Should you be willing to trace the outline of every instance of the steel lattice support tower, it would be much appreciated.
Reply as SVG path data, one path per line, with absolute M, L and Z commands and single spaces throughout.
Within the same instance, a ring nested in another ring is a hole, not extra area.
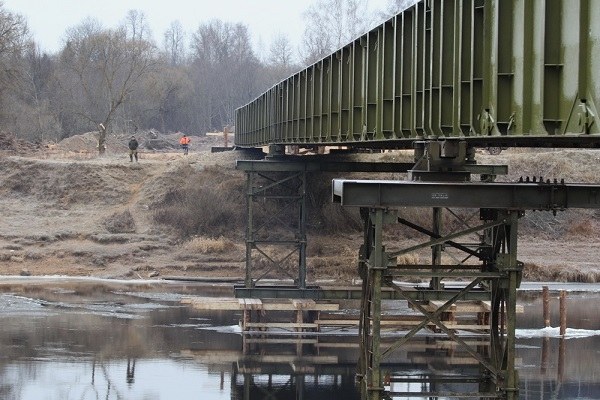
M 522 268 L 516 257 L 516 235 L 520 211 L 481 210 L 481 214 L 485 217 L 484 222 L 476 227 L 453 233 L 450 237 L 437 235 L 436 239 L 424 243 L 419 247 L 433 247 L 476 232 L 481 232 L 481 237 L 486 237 L 490 241 L 479 243 L 477 254 L 484 254 L 481 265 L 443 265 L 432 263 L 429 269 L 423 265 L 396 265 L 395 260 L 398 255 L 413 251 L 416 247 L 390 252 L 386 251 L 383 241 L 383 225 L 397 220 L 395 213 L 379 208 L 363 209 L 362 213 L 365 223 L 364 236 L 365 240 L 360 255 L 359 268 L 363 284 L 363 296 L 361 307 L 359 376 L 364 399 L 382 399 L 384 391 L 381 364 L 392 352 L 406 345 L 421 330 L 433 323 L 480 363 L 489 381 L 481 385 L 479 396 L 516 399 L 518 381 L 514 364 L 516 310 L 516 292 Z M 441 314 L 455 303 L 468 298 L 474 292 L 487 293 L 491 301 L 492 309 L 489 328 L 491 345 L 490 350 L 491 357 L 486 359 L 475 349 L 470 346 L 441 321 Z M 424 316 L 423 321 L 394 343 L 384 348 L 381 344 L 381 287 L 390 287 Z M 394 282 L 395 278 L 416 276 L 430 279 L 430 288 L 421 288 L 418 297 L 414 295 L 415 287 L 403 287 Z M 461 289 L 444 290 L 441 279 L 448 276 L 457 277 L 471 281 Z M 446 302 L 434 312 L 427 311 L 422 304 L 428 300 L 442 300 Z M 473 393 L 462 393 L 461 396 L 476 395 Z M 391 393 L 395 395 L 409 395 L 409 393 Z
M 600 208 L 600 186 L 538 180 L 515 183 L 471 182 L 466 163 L 471 161 L 463 143 L 424 142 L 415 151 L 416 165 L 408 174 L 412 181 L 358 180 L 333 180 L 333 200 L 345 206 L 359 207 L 364 223 L 364 238 L 359 254 L 359 272 L 363 281 L 360 326 L 360 355 L 358 373 L 363 399 L 376 400 L 392 396 L 443 396 L 448 394 L 435 392 L 419 394 L 389 390 L 384 387 L 395 379 L 381 368 L 382 362 L 393 352 L 405 346 L 424 328 L 433 326 L 456 343 L 479 363 L 484 377 L 477 393 L 452 393 L 457 397 L 499 398 L 509 400 L 518 399 L 518 374 L 515 368 L 515 339 L 517 292 L 521 279 L 523 264 L 517 260 L 518 221 L 526 210 L 560 211 L 569 208 Z M 468 344 L 440 317 L 456 303 L 475 298 L 489 300 L 490 308 L 488 327 L 490 345 L 485 353 Z M 382 291 L 384 287 L 390 288 L 425 318 L 392 345 L 383 347 L 381 339 Z M 394 250 L 384 244 L 384 224 L 400 223 L 427 236 L 425 242 L 409 246 L 396 243 L 401 248 Z M 461 221 L 461 228 L 444 234 L 441 211 L 445 209 L 458 216 L 452 209 L 478 210 L 479 219 L 475 225 Z M 433 209 L 431 229 L 398 217 L 397 209 L 404 207 L 424 207 Z M 399 264 L 398 257 L 426 248 L 432 248 L 431 262 L 426 264 Z M 445 247 L 465 254 L 456 264 L 443 265 L 442 251 Z M 430 284 L 425 287 L 397 283 L 397 278 L 427 278 Z M 457 287 L 444 287 L 445 278 L 458 278 L 465 282 Z M 475 233 L 477 241 L 463 243 Z M 432 309 L 428 303 L 434 301 L 439 305 Z

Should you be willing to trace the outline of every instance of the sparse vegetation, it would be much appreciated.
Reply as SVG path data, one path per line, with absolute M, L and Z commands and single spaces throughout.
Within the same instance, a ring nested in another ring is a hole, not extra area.
M 104 225 L 108 232 L 116 234 L 117 233 L 130 233 L 135 232 L 136 228 L 135 221 L 130 211 L 126 210 L 127 211 L 119 212 L 115 213 L 107 217 L 108 218 L 104 221 Z
M 195 253 L 209 254 L 218 253 L 224 253 L 230 250 L 235 247 L 235 243 L 232 241 L 222 236 L 218 238 L 213 238 L 201 236 L 202 237 L 195 237 L 190 240 L 186 242 L 182 245 L 186 252 Z
M 154 215 L 155 221 L 169 227 L 183 237 L 199 235 L 215 238 L 224 235 L 230 235 L 239 236 L 244 230 L 245 219 L 244 178 L 242 174 L 231 174 L 218 167 L 207 167 L 203 171 L 195 172 L 190 169 L 177 172 L 187 175 L 183 184 L 179 187 L 175 187 L 166 193 L 163 203 L 158 205 Z
M 526 263 L 523 272 L 523 279 L 527 281 L 561 282 L 595 283 L 600 282 L 600 270 L 590 270 L 584 271 L 577 268 L 570 268 L 566 266 L 556 265 L 543 266 L 531 263 Z

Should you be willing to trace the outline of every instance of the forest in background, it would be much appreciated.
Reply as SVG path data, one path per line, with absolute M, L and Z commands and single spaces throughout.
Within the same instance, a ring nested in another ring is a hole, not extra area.
M 305 29 L 302 43 L 295 50 L 285 34 L 276 35 L 262 51 L 253 48 L 249 28 L 242 23 L 232 23 L 219 20 L 200 21 L 196 32 L 185 32 L 179 21 L 173 21 L 163 36 L 163 43 L 155 43 L 143 11 L 130 10 L 117 27 L 107 29 L 96 19 L 88 18 L 65 30 L 63 47 L 58 52 L 50 54 L 40 49 L 31 35 L 24 17 L 8 10 L 0 0 L 0 131 L 34 142 L 55 142 L 76 134 L 99 130 L 100 123 L 109 132 L 133 133 L 139 130 L 155 129 L 164 132 L 184 132 L 194 135 L 201 135 L 208 131 L 220 131 L 226 126 L 234 124 L 234 110 L 250 101 L 276 83 L 347 43 L 370 28 L 414 2 L 410 0 L 390 0 L 386 10 L 370 14 L 366 13 L 368 0 L 317 0 L 308 6 L 304 14 Z

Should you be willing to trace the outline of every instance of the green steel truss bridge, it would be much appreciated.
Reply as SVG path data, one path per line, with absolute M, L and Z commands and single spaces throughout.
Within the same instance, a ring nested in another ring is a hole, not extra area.
M 600 59 L 600 27 L 597 21 L 600 14 L 600 3 L 590 0 L 426 0 L 399 14 L 330 55 L 279 83 L 250 103 L 237 110 L 235 142 L 237 146 L 296 145 L 349 145 L 358 147 L 411 148 L 413 141 L 425 138 L 462 138 L 472 146 L 598 147 L 600 131 L 598 104 L 600 100 L 600 78 L 597 65 Z
M 481 366 L 478 393 L 423 393 L 423 397 L 518 399 L 519 393 L 515 356 L 516 297 L 524 265 L 518 260 L 517 243 L 519 219 L 528 211 L 558 212 L 570 208 L 600 208 L 600 185 L 568 183 L 536 177 L 513 183 L 494 182 L 497 175 L 507 174 L 506 166 L 477 164 L 475 147 L 549 147 L 600 148 L 600 122 L 597 105 L 600 97 L 600 0 L 428 0 L 419 2 L 331 54 L 282 81 L 236 112 L 235 145 L 242 148 L 269 147 L 269 155 L 262 161 L 238 161 L 237 168 L 247 173 L 246 281 L 235 290 L 238 297 L 278 297 L 322 299 L 361 298 L 360 347 L 357 374 L 363 399 L 401 398 L 410 394 L 393 391 L 396 378 L 384 369 L 386 357 L 407 346 L 415 335 L 431 324 L 468 352 Z M 363 221 L 363 243 L 357 254 L 362 288 L 333 290 L 308 284 L 306 273 L 307 175 L 316 172 L 406 173 L 407 180 L 332 180 L 332 199 L 342 207 L 358 207 Z M 441 317 L 454 305 L 471 299 L 490 303 L 488 326 L 489 347 L 482 351 L 461 338 Z M 413 164 L 340 162 L 326 155 L 298 157 L 286 154 L 286 146 L 313 148 L 337 145 L 352 149 L 414 149 Z M 403 299 L 425 319 L 390 345 L 381 341 L 382 318 L 381 307 L 383 299 Z M 400 238 L 394 243 L 384 243 L 383 226 L 399 223 L 424 235 L 423 243 L 407 246 Z M 425 207 L 431 209 L 431 224 L 425 227 L 399 217 L 396 210 L 403 207 Z M 398 262 L 399 257 L 422 248 L 431 248 L 431 262 L 409 265 Z M 461 218 L 462 228 L 450 232 L 443 216 Z M 264 283 L 273 273 L 294 283 L 286 286 Z M 425 286 L 399 284 L 417 276 L 430 282 Z M 289 224 L 289 233 L 269 230 L 275 221 Z M 293 211 L 298 218 L 286 222 L 278 210 Z M 464 218 L 464 210 L 473 210 L 474 218 Z M 458 277 L 463 285 L 446 284 Z M 275 256 L 264 249 L 279 247 Z

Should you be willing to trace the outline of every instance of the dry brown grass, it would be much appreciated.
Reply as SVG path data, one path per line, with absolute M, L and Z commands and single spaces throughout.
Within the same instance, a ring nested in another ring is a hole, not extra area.
M 228 239 L 222 236 L 218 238 L 212 238 L 202 236 L 198 237 L 195 237 L 188 241 L 181 246 L 189 253 L 213 254 L 216 253 L 224 253 L 235 248 L 235 243 Z
M 187 180 L 179 187 L 174 188 L 165 195 L 162 203 L 157 205 L 154 215 L 154 221 L 169 226 L 182 237 L 197 235 L 212 237 L 228 236 L 238 234 L 244 231 L 245 223 L 245 181 L 243 175 L 214 167 L 208 167 L 199 173 L 193 170 L 183 170 L 182 173 L 187 173 Z
M 569 268 L 558 265 L 542 266 L 531 263 L 525 263 L 523 271 L 523 279 L 527 281 L 569 282 L 588 283 L 596 283 L 600 282 L 600 271 L 596 270 L 582 271 L 575 268 Z
M 334 279 L 340 281 L 349 281 L 357 276 L 357 255 L 340 255 L 342 256 L 312 257 L 307 261 L 308 274 L 310 278 L 323 279 Z
M 398 257 L 397 264 L 400 265 L 416 265 L 420 263 L 420 258 L 418 254 L 410 253 L 408 254 L 404 254 Z

